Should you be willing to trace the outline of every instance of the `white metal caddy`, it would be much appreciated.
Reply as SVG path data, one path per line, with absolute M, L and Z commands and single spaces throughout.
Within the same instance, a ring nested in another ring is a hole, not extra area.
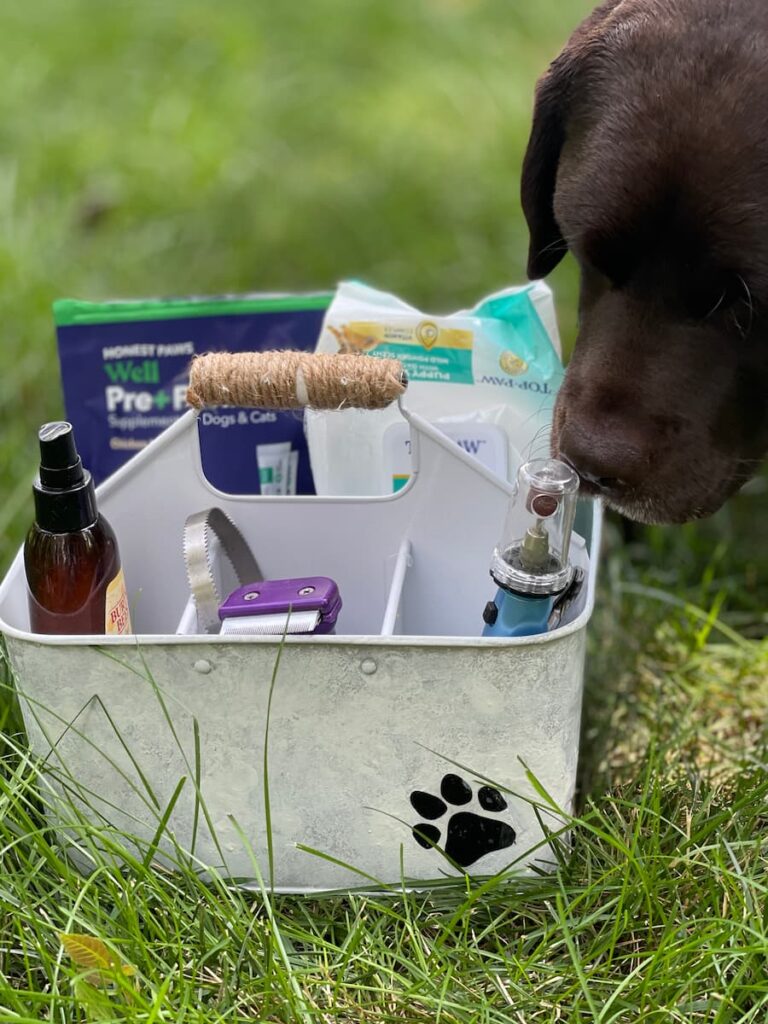
M 187 413 L 97 490 L 99 506 L 119 537 L 135 636 L 42 636 L 29 633 L 25 575 L 20 552 L 0 588 L 0 629 L 5 635 L 31 748 L 50 770 L 49 818 L 63 837 L 77 847 L 77 816 L 124 845 L 126 834 L 171 863 L 182 851 L 233 879 L 273 878 L 277 890 L 306 892 L 429 882 L 447 876 L 525 873 L 553 864 L 541 824 L 556 831 L 562 824 L 553 807 L 571 811 L 576 779 L 587 625 L 593 606 L 601 519 L 598 505 L 583 503 L 571 557 L 587 569 L 586 584 L 570 622 L 544 636 L 505 640 L 481 638 L 483 608 L 493 592 L 488 563 L 513 490 L 426 421 L 402 408 L 411 430 L 413 473 L 405 489 L 385 497 L 246 497 L 221 494 L 203 476 L 195 412 Z M 188 583 L 181 546 L 186 517 L 215 505 L 237 524 L 267 577 L 332 576 L 344 600 L 335 636 L 189 636 Z M 542 807 L 529 771 L 552 803 Z M 165 830 L 157 830 L 173 800 Z

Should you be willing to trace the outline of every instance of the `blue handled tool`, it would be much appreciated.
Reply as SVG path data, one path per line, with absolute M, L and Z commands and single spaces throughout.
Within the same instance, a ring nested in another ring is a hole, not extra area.
M 490 573 L 498 588 L 495 598 L 486 605 L 483 615 L 485 626 L 482 636 L 499 637 L 531 636 L 546 632 L 562 612 L 564 603 L 572 600 L 581 584 L 582 574 L 575 571 L 568 558 L 579 484 L 578 475 L 567 465 L 557 459 L 529 461 L 518 472 L 516 492 L 510 507 L 502 539 L 494 551 Z

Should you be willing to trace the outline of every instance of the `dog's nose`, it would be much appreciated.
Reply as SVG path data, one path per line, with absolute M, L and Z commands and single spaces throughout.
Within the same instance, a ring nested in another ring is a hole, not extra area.
M 606 423 L 588 427 L 577 419 L 568 418 L 560 434 L 559 447 L 561 457 L 572 465 L 581 479 L 600 491 L 608 493 L 632 490 L 641 485 L 650 473 L 651 463 L 651 452 L 640 431 L 622 423 Z

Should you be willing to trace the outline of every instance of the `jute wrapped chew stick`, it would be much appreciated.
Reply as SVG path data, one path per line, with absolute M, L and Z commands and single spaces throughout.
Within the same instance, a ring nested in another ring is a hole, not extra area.
M 187 399 L 189 405 L 199 409 L 209 406 L 230 406 L 280 409 L 309 408 L 325 410 L 346 408 L 381 409 L 396 401 L 406 390 L 407 377 L 399 360 L 357 355 L 316 354 L 288 351 L 257 353 L 211 353 L 199 356 L 192 361 Z

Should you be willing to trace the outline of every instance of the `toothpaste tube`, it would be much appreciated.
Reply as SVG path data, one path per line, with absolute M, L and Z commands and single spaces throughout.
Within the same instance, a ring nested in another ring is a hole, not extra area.
M 291 488 L 295 486 L 292 476 L 292 454 L 290 442 L 275 442 L 277 443 L 257 445 L 256 450 L 256 456 L 259 472 L 260 494 L 265 495 L 283 495 L 297 493 Z

